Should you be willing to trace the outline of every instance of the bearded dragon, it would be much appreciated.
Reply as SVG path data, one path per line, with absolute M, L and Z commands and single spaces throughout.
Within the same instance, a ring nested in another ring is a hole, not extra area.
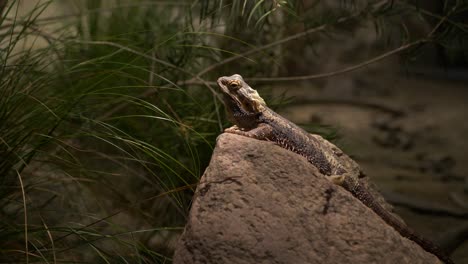
M 417 243 L 425 250 L 435 255 L 442 261 L 446 263 L 453 263 L 450 258 L 431 242 L 415 233 L 400 220 L 386 209 L 376 200 L 367 187 L 359 181 L 363 174 L 358 164 L 348 157 L 336 146 L 317 135 L 310 134 L 298 126 L 271 110 L 260 95 L 244 81 L 241 75 L 235 74 L 231 76 L 220 77 L 217 82 L 221 90 L 228 117 L 235 125 L 224 130 L 226 132 L 272 142 L 281 147 L 305 157 L 314 166 L 330 181 L 344 188 L 403 236 Z

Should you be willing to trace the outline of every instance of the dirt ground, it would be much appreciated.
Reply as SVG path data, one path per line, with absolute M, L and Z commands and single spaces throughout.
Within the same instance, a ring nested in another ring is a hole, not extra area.
M 320 84 L 303 83 L 298 85 L 284 84 L 275 84 L 274 92 L 283 92 L 295 98 L 290 106 L 282 109 L 281 114 L 299 124 L 308 124 L 312 123 L 331 126 L 338 130 L 339 137 L 335 143 L 343 149 L 357 161 L 389 202 L 395 205 L 395 209 L 414 230 L 436 242 L 452 254 L 453 259 L 458 263 L 468 263 L 468 242 L 464 240 L 468 235 L 468 157 L 466 153 L 468 142 L 465 137 L 468 133 L 468 99 L 468 86 L 462 81 L 449 81 L 433 78 L 429 76 L 409 77 L 402 74 L 388 78 L 377 78 L 372 82 L 360 80 L 357 78 L 335 81 L 333 86 Z

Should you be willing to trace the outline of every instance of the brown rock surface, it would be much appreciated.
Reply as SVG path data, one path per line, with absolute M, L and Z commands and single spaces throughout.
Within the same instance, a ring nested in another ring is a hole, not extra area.
M 174 264 L 189 263 L 392 263 L 441 263 L 436 257 L 425 251 L 413 242 L 403 237 L 344 189 L 331 183 L 301 156 L 281 148 L 270 143 L 230 134 L 223 134 L 219 138 L 209 166 L 206 171 L 196 192 L 186 228 L 177 246 L 174 258 Z

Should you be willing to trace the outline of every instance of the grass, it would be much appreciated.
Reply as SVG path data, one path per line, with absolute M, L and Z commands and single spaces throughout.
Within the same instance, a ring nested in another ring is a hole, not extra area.
M 338 14 L 324 21 L 312 21 L 295 13 L 296 1 L 276 1 L 282 6 L 272 5 L 273 1 L 259 1 L 255 4 L 245 1 L 197 1 L 190 3 L 183 1 L 115 1 L 114 6 L 103 0 L 77 1 L 39 1 L 25 13 L 18 8 L 19 1 L 7 1 L 0 24 L 1 69 L 0 104 L 0 263 L 170 263 L 177 236 L 183 229 L 197 182 L 208 164 L 216 137 L 227 124 L 222 106 L 212 83 L 218 76 L 234 73 L 241 69 L 245 76 L 263 75 L 282 63 L 282 59 L 272 57 L 261 48 L 272 43 L 284 26 L 272 23 L 296 23 L 301 20 L 305 25 L 337 22 Z M 40 16 L 51 8 L 69 8 L 73 2 L 74 14 L 47 17 Z M 234 56 L 240 57 L 234 64 L 209 67 Z M 278 15 L 280 9 L 289 16 L 283 19 Z M 257 47 L 257 52 L 245 53 Z
M 186 78 L 190 62 L 195 55 L 183 43 L 195 43 L 195 35 L 179 33 L 187 27 L 181 14 L 169 19 L 169 13 L 162 9 L 146 10 L 137 7 L 126 9 L 116 9 L 104 20 L 98 12 L 91 12 L 81 21 L 62 30 L 76 30 L 76 34 L 48 37 L 53 41 L 44 48 L 38 49 L 33 45 L 18 52 L 2 53 L 4 62 L 1 94 L 1 179 L 2 223 L 0 229 L 0 262 L 66 262 L 97 261 L 106 263 L 125 262 L 155 263 L 168 261 L 170 254 L 167 244 L 183 227 L 195 185 L 207 164 L 220 123 L 214 108 L 213 95 L 202 88 L 190 89 L 173 84 L 178 80 Z M 11 23 L 11 31 L 3 34 L 2 44 L 10 48 L 18 47 L 23 39 L 36 41 L 40 37 L 30 30 L 41 21 L 38 17 L 50 3 L 45 2 L 23 17 L 3 18 L 2 25 Z M 102 7 L 98 1 L 90 1 L 83 6 L 88 10 Z M 127 48 L 126 50 L 101 43 L 114 43 Z M 15 11 L 16 5 L 11 2 L 9 15 Z

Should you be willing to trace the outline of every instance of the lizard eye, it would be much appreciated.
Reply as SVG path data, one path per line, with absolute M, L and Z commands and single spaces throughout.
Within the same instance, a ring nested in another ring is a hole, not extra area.
M 238 82 L 233 82 L 229 83 L 230 88 L 234 89 L 236 90 L 241 88 L 241 84 Z

